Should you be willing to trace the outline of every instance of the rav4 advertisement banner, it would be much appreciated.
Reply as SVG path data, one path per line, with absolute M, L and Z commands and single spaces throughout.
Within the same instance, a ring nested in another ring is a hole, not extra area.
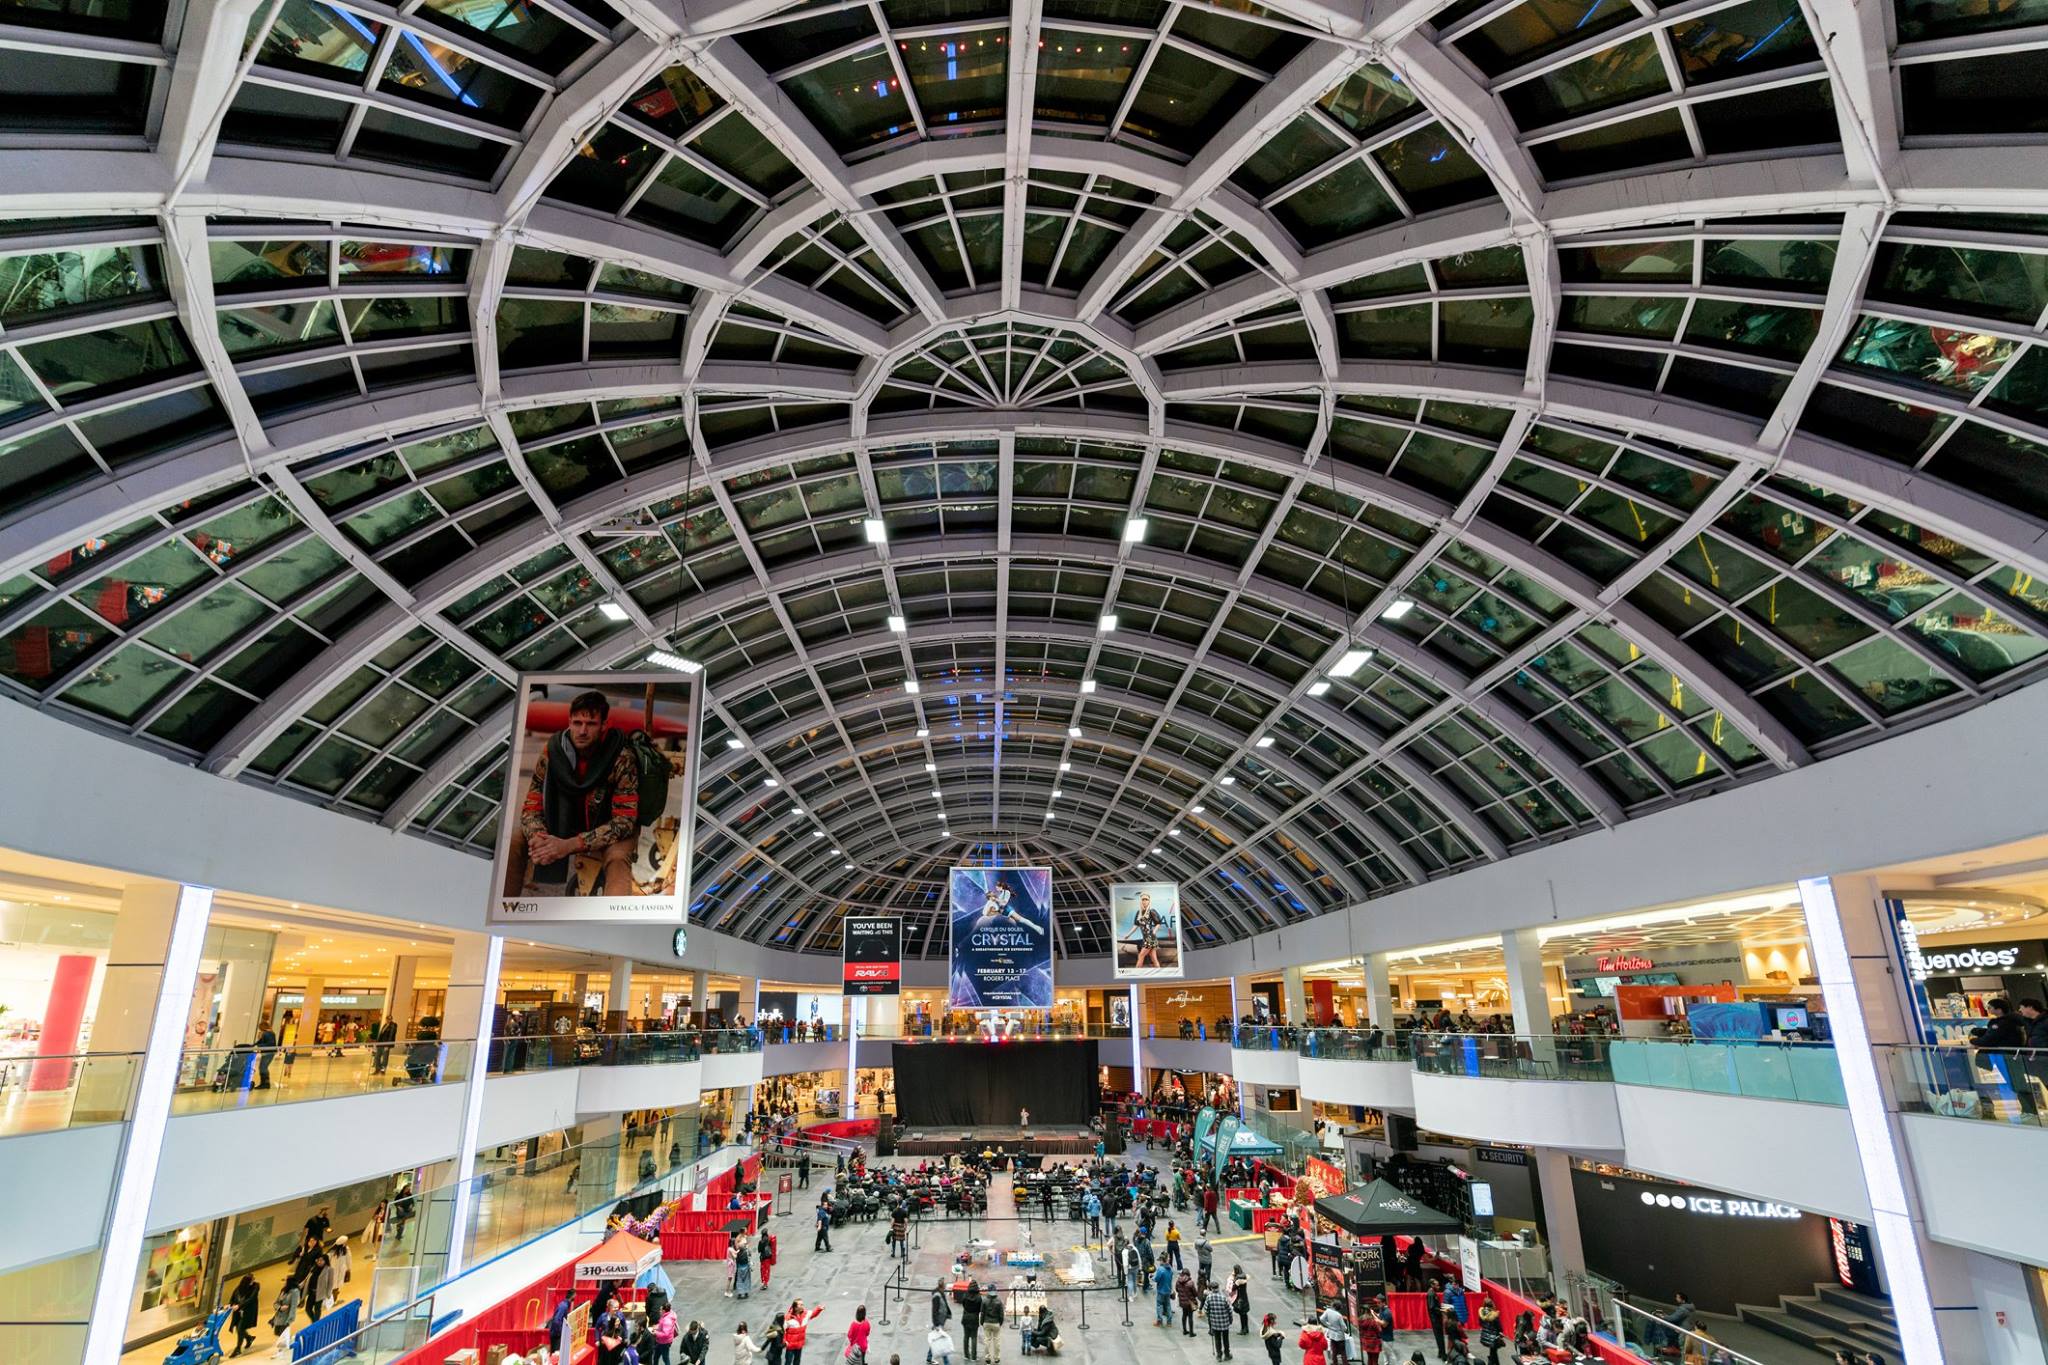
M 495 924 L 546 921 L 682 924 L 688 900 L 694 803 L 702 696 L 698 678 L 665 671 L 642 675 L 612 672 L 521 675 L 507 782 L 507 813 L 501 824 L 488 919 Z
M 900 993 L 901 963 L 901 920 L 895 917 L 873 916 L 846 916 L 842 922 L 843 968 L 843 994 L 850 996 L 896 995 Z
M 1051 1008 L 1053 1001 L 1050 868 L 954 868 L 950 878 L 950 1006 L 965 1009 Z

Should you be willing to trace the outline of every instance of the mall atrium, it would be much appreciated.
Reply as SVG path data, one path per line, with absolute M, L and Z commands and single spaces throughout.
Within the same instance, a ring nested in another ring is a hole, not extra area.
M 737 1238 L 818 1305 L 813 1360 L 875 1308 L 873 1360 L 929 1349 L 926 1284 L 987 1264 L 1013 1351 L 1044 1349 L 1043 1304 L 1086 1365 L 1193 1365 L 1206 1342 L 1145 1324 L 1153 1283 L 1118 1289 L 1131 1220 L 1086 1214 L 1140 1160 L 1182 1229 L 1222 1197 L 1201 1274 L 1245 1269 L 1280 1365 L 1322 1365 L 1307 1319 L 1443 1360 L 1438 1279 L 1459 1289 L 1473 1358 L 1729 1365 L 2048 1365 L 2048 526 L 2048 2 L 2011 0 L 9 0 L 0 4 L 0 1168 L 0 1365 L 197 1365 L 234 1350 L 317 1365 L 569 1365 L 670 1362 L 661 1300 L 725 1355 L 741 1317 L 777 1332 L 718 1278 Z M 621 1287 L 627 1340 L 611 1338 L 599 1284 Z

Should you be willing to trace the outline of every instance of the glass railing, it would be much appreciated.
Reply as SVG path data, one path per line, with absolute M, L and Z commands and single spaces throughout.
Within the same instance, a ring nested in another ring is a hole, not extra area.
M 141 1062 L 140 1053 L 110 1053 L 12 1057 L 0 1061 L 0 1137 L 123 1121 L 128 1115 Z
M 1981 1051 L 1965 1046 L 1884 1045 L 1877 1048 L 1890 1070 L 1894 1094 L 1902 1111 L 2030 1126 L 2048 1126 L 2048 1050 L 2012 1051 Z
M 415 1039 L 373 1044 L 300 1045 L 289 1048 L 192 1049 L 183 1054 L 171 1113 L 183 1114 L 315 1100 L 467 1080 L 474 1051 L 471 1040 Z
M 1614 1315 L 1605 1326 L 1618 1335 L 1621 1346 L 1645 1360 L 1669 1360 L 1686 1362 L 1690 1365 L 1763 1365 L 1756 1358 L 1729 1348 L 1704 1332 L 1679 1326 L 1624 1299 L 1613 1302 Z
M 707 1053 L 736 1054 L 761 1051 L 761 1036 L 756 1030 L 683 1030 L 605 1033 L 581 1031 L 556 1035 L 511 1036 L 492 1040 L 487 1067 L 491 1074 L 509 1074 L 588 1066 L 640 1065 L 695 1061 Z
M 1389 1039 L 1379 1030 L 1345 1030 L 1323 1028 L 1303 1031 L 1298 1047 L 1299 1055 L 1305 1058 L 1380 1061 L 1408 1061 L 1410 1054 L 1406 1045 Z
M 1265 1025 L 1249 1025 L 1241 1023 L 1233 1027 L 1231 1046 L 1236 1049 L 1262 1051 L 1295 1051 L 1305 1031 L 1291 1026 Z
M 1417 1031 L 1409 1036 L 1410 1054 L 1417 1071 L 1431 1074 L 1504 1079 L 1592 1081 L 1612 1081 L 1614 1077 L 1609 1054 L 1615 1039 L 1601 1036 L 1437 1033 Z
M 1620 1038 L 1611 1042 L 1612 1079 L 1620 1083 L 1769 1099 L 1792 1100 L 1841 1106 L 1846 1104 L 1838 1062 L 1831 1044 L 1761 1040 L 1676 1040 Z
M 709 1054 L 739 1054 L 762 1051 L 765 1043 L 765 1034 L 757 1026 L 743 1029 L 730 1029 L 699 1032 L 702 1052 Z
M 1000 1019 L 993 1016 L 973 1021 L 912 1020 L 903 1025 L 888 1028 L 864 1026 L 857 1029 L 857 1037 L 867 1041 L 927 1042 L 984 1042 L 998 1039 L 1029 1040 L 1129 1039 L 1132 1035 L 1130 1028 L 1052 1020 L 1022 1016 L 1006 1016 Z

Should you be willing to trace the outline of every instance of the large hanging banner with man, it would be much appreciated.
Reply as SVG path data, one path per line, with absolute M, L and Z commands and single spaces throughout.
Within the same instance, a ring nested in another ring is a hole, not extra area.
M 702 696 L 698 677 L 672 673 L 529 674 L 521 676 L 507 783 L 507 813 L 500 830 L 489 918 L 494 923 L 587 922 L 684 923 L 688 895 L 694 803 Z
M 950 1006 L 965 1009 L 1050 1008 L 1053 1002 L 1050 868 L 953 868 L 950 879 Z
M 1114 883 L 1109 888 L 1115 979 L 1182 978 L 1184 973 L 1180 936 L 1179 884 L 1170 882 Z

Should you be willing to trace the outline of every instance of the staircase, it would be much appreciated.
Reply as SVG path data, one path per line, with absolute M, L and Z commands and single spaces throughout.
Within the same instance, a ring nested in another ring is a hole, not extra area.
M 1831 1357 L 1836 1350 L 1849 1349 L 1861 1356 L 1875 1352 L 1892 1365 L 1899 1365 L 1905 1359 L 1888 1303 L 1830 1284 L 1819 1284 L 1812 1295 L 1783 1295 L 1775 1308 L 1739 1304 L 1735 1320 L 1768 1332 L 1815 1353 Z

